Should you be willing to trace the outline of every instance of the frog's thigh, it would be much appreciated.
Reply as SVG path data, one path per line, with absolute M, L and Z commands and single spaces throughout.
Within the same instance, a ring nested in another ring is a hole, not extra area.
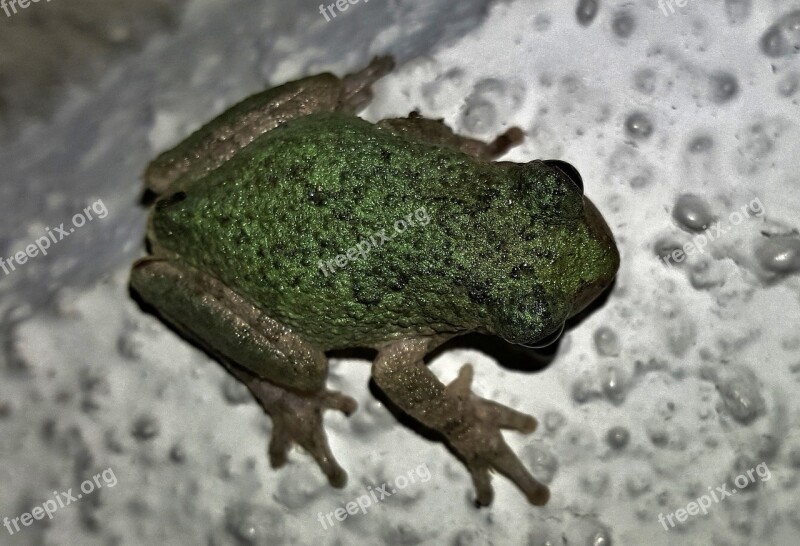
M 289 329 L 253 307 L 243 298 L 212 277 L 182 263 L 153 258 L 145 258 L 134 264 L 131 276 L 131 285 L 140 296 L 185 335 L 224 360 L 235 363 L 262 378 L 282 386 L 309 393 L 318 391 L 323 388 L 327 372 L 327 359 L 322 351 L 310 345 Z
M 313 113 L 333 111 L 338 107 L 342 90 L 342 81 L 331 73 L 323 73 L 287 83 L 254 95 L 233 106 L 205 125 L 174 148 L 163 153 L 150 163 L 144 174 L 145 188 L 157 195 L 164 193 L 171 184 L 179 178 L 194 179 L 217 167 L 232 157 L 236 152 L 249 144 L 257 137 L 292 119 Z
M 406 118 L 398 118 L 382 120 L 376 125 L 389 128 L 395 133 L 427 141 L 433 144 L 461 151 L 479 159 L 490 160 L 502 156 L 512 147 L 518 145 L 523 139 L 523 132 L 518 127 L 512 127 L 489 143 L 455 134 L 441 119 L 435 120 L 421 117 L 418 113 L 413 112 Z
M 311 114 L 341 110 L 357 111 L 368 103 L 371 97 L 370 85 L 391 70 L 394 64 L 390 57 L 377 57 L 364 69 L 341 78 L 329 73 L 323 73 L 287 83 L 252 96 L 233 106 L 205 125 L 171 150 L 163 153 L 148 166 L 144 176 L 145 188 L 157 196 L 165 192 L 171 184 L 181 177 L 188 181 L 197 178 L 219 166 L 259 136 L 290 120 Z

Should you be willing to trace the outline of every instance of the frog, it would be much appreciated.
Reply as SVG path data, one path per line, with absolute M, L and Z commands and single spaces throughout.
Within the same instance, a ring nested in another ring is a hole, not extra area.
M 143 177 L 150 204 L 146 233 L 146 255 L 133 263 L 129 285 L 136 298 L 185 338 L 207 352 L 248 388 L 272 422 L 267 458 L 274 469 L 286 464 L 294 445 L 311 455 L 332 487 L 345 487 L 348 475 L 332 453 L 323 424 L 325 410 L 351 415 L 358 409 L 354 398 L 326 387 L 331 352 L 359 348 L 372 351 L 371 378 L 389 406 L 447 445 L 471 476 L 478 508 L 492 503 L 491 472 L 506 476 L 534 506 L 547 504 L 550 489 L 532 475 L 504 439 L 503 431 L 532 434 L 538 426 L 535 417 L 473 393 L 474 366 L 464 363 L 453 380 L 445 385 L 429 368 L 425 357 L 450 339 L 470 332 L 497 337 L 528 348 L 560 333 L 566 321 L 583 310 L 611 285 L 621 262 L 613 234 L 595 205 L 585 196 L 582 176 L 572 164 L 561 160 L 499 161 L 525 134 L 515 126 L 488 142 L 456 134 L 442 119 L 427 119 L 417 112 L 372 123 L 357 116 L 372 99 L 374 83 L 394 69 L 395 61 L 386 55 L 341 78 L 327 71 L 267 89 L 237 103 L 148 164 Z M 385 239 L 366 252 L 363 244 L 382 232 Z

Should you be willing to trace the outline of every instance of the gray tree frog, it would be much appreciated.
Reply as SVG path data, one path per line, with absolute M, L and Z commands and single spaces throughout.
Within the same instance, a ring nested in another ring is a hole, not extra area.
M 329 350 L 364 347 L 378 351 L 371 368 L 374 382 L 397 408 L 436 433 L 453 449 L 471 473 L 480 506 L 491 503 L 490 469 L 507 476 L 535 506 L 548 502 L 549 490 L 528 472 L 503 439 L 501 429 L 532 433 L 538 422 L 532 417 L 471 393 L 472 367 L 465 364 L 454 381 L 444 386 L 423 362 L 425 355 L 448 339 L 470 331 L 499 336 L 514 344 L 531 345 L 560 329 L 610 284 L 619 266 L 619 255 L 611 232 L 597 209 L 584 195 L 580 174 L 562 161 L 492 162 L 523 137 L 516 127 L 489 143 L 455 135 L 443 122 L 412 115 L 371 124 L 354 114 L 371 99 L 371 84 L 391 70 L 393 61 L 384 56 L 357 73 L 340 78 L 326 72 L 285 84 L 245 99 L 154 160 L 145 172 L 146 189 L 155 196 L 148 223 L 148 256 L 133 264 L 131 288 L 177 330 L 216 357 L 253 392 L 273 421 L 269 455 L 273 468 L 285 464 L 290 446 L 296 442 L 312 455 L 333 486 L 343 487 L 347 475 L 331 453 L 322 424 L 322 411 L 333 408 L 349 415 L 357 409 L 353 398 L 325 389 Z M 363 243 L 369 235 L 422 209 L 430 221 L 407 230 L 382 245 L 329 270 L 317 266 Z

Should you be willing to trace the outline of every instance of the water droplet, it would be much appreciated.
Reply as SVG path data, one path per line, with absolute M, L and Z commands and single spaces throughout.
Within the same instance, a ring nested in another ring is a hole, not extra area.
M 731 372 L 729 376 L 717 382 L 717 387 L 725 407 L 735 420 L 744 424 L 748 424 L 758 417 L 764 410 L 765 403 L 760 391 L 760 387 L 754 373 L 748 369 L 740 368 Z
M 533 475 L 540 481 L 546 485 L 551 483 L 558 469 L 559 465 L 558 461 L 550 450 L 537 444 L 527 446 L 523 451 L 525 461 L 527 461 Z
M 621 372 L 615 367 L 608 367 L 602 372 L 601 384 L 603 392 L 610 401 L 615 404 L 619 404 L 624 401 L 626 394 L 626 385 Z
M 281 542 L 278 536 L 283 534 L 283 525 L 273 513 L 256 507 L 250 503 L 240 502 L 225 508 L 225 529 L 238 544 L 251 545 Z
M 659 447 L 666 447 L 669 443 L 669 435 L 666 429 L 660 426 L 652 426 L 647 428 L 647 432 L 650 439 L 654 446 Z
M 601 530 L 596 532 L 590 540 L 590 546 L 611 546 L 612 544 L 609 534 L 605 530 Z
M 694 153 L 705 153 L 709 151 L 713 148 L 713 140 L 711 136 L 705 135 L 699 135 L 691 140 L 687 148 L 689 152 Z
M 468 103 L 462 116 L 461 123 L 467 131 L 475 133 L 484 133 L 495 124 L 496 118 L 496 112 L 495 108 L 489 101 L 476 99 Z
M 681 194 L 677 200 L 672 212 L 672 215 L 678 226 L 687 231 L 692 232 L 700 232 L 706 230 L 715 220 L 706 203 L 701 197 L 693 194 Z
M 604 326 L 596 330 L 593 337 L 598 354 L 602 356 L 618 356 L 620 353 L 620 345 L 618 337 L 615 332 L 611 328 Z
M 631 137 L 639 139 L 647 139 L 652 135 L 654 128 L 650 119 L 644 112 L 634 112 L 629 115 L 625 122 L 625 128 L 627 132 Z
M 131 435 L 138 440 L 142 441 L 146 441 L 151 439 L 158 435 L 160 428 L 157 419 L 151 416 L 142 416 L 135 421 L 131 431 Z
M 595 18 L 599 9 L 599 4 L 598 0 L 580 0 L 576 9 L 576 16 L 580 25 L 585 26 L 589 26 Z
M 727 72 L 718 72 L 710 75 L 711 93 L 711 99 L 718 104 L 727 102 L 734 98 L 739 93 L 739 86 L 737 78 L 734 75 Z
M 671 237 L 658 239 L 654 245 L 654 253 L 662 263 L 672 266 L 676 265 L 680 266 L 686 263 L 681 244 L 676 241 Z
M 627 38 L 634 32 L 636 21 L 632 14 L 626 11 L 623 11 L 616 14 L 612 22 L 612 30 L 619 38 Z
M 587 493 L 595 497 L 600 497 L 607 491 L 610 480 L 609 475 L 606 471 L 598 471 L 594 469 L 580 476 L 579 481 L 580 487 Z
M 783 275 L 792 274 L 800 272 L 800 238 L 788 236 L 773 236 L 775 237 L 764 238 L 756 249 L 755 254 L 760 266 L 765 270 L 772 273 Z
M 578 379 L 573 383 L 572 390 L 572 397 L 575 402 L 579 404 L 583 404 L 591 399 L 599 396 L 599 393 L 594 386 L 592 380 L 588 377 L 585 376 Z
M 549 29 L 551 25 L 552 21 L 551 16 L 545 13 L 540 13 L 535 17 L 534 22 L 534 29 L 538 32 L 543 32 Z
M 611 448 L 618 450 L 625 448 L 629 442 L 630 434 L 626 427 L 621 426 L 616 426 L 608 430 L 606 437 L 607 442 Z
M 683 319 L 671 326 L 667 331 L 667 343 L 671 353 L 678 357 L 684 356 L 688 350 L 696 342 L 696 331 L 695 324 L 690 320 Z
M 780 57 L 800 53 L 800 10 L 795 10 L 784 15 L 765 31 L 760 41 L 760 45 L 763 53 L 770 57 Z
M 556 432 L 566 423 L 566 419 L 563 414 L 557 411 L 548 411 L 544 417 L 544 422 L 546 430 L 552 433 Z
M 231 376 L 226 376 L 222 383 L 222 393 L 226 401 L 232 405 L 237 405 L 249 403 L 253 401 L 253 398 L 246 386 L 240 381 Z
M 169 452 L 169 456 L 170 460 L 178 464 L 182 464 L 186 459 L 186 453 L 184 448 L 180 444 L 176 444 L 171 448 Z
M 637 472 L 626 479 L 626 489 L 631 498 L 635 498 L 649 491 L 652 485 L 650 477 L 640 472 Z

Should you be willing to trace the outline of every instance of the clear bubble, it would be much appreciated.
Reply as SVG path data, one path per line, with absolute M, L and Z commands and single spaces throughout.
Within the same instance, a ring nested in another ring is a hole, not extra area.
M 784 15 L 765 31 L 760 41 L 761 50 L 766 55 L 773 58 L 791 55 L 800 52 L 800 10 L 795 10 Z
M 616 426 L 610 429 L 609 429 L 606 435 L 606 441 L 610 447 L 616 450 L 620 450 L 626 447 L 629 443 L 630 435 L 628 429 L 622 426 Z
M 660 261 L 666 265 L 675 266 L 680 266 L 686 264 L 685 254 L 683 255 L 682 245 L 670 236 L 661 238 L 654 243 L 654 254 Z
M 758 381 L 754 373 L 748 369 L 739 369 L 732 372 L 729 377 L 717 381 L 717 387 L 725 407 L 735 420 L 743 424 L 748 424 L 757 418 L 764 410 L 765 404 Z
M 553 433 L 558 431 L 566 423 L 566 419 L 563 414 L 557 411 L 548 411 L 544 417 L 544 421 L 545 427 L 547 431 Z
M 726 72 L 716 72 L 710 76 L 711 92 L 711 97 L 714 102 L 718 104 L 728 102 L 738 95 L 739 89 L 738 79 L 733 74 Z
M 232 376 L 228 376 L 223 379 L 222 386 L 222 392 L 225 400 L 232 405 L 246 404 L 253 401 L 253 397 L 246 386 L 242 382 L 237 380 Z
M 585 26 L 589 26 L 595 18 L 599 9 L 599 0 L 579 0 L 576 10 L 576 17 L 580 25 Z
M 651 120 L 645 113 L 636 111 L 629 115 L 625 122 L 625 128 L 627 133 L 632 137 L 638 139 L 647 139 L 652 135 L 654 128 Z
M 626 489 L 631 498 L 636 498 L 650 490 L 652 485 L 651 477 L 641 472 L 637 472 L 627 477 L 626 482 Z
M 622 374 L 617 367 L 608 367 L 601 373 L 601 386 L 604 394 L 613 404 L 619 404 L 623 402 L 625 398 L 627 389 L 626 383 Z
M 574 381 L 572 387 L 572 397 L 575 402 L 579 404 L 585 403 L 591 399 L 599 396 L 599 392 L 595 387 L 592 380 L 589 377 L 583 376 Z
M 792 274 L 800 272 L 800 238 L 789 236 L 773 236 L 762 240 L 755 250 L 755 256 L 760 266 L 765 270 L 772 273 L 783 275 Z
M 602 497 L 606 492 L 610 482 L 610 478 L 608 473 L 603 471 L 598 471 L 595 468 L 581 475 L 579 479 L 579 485 L 585 492 L 594 497 Z
M 594 533 L 590 538 L 588 542 L 587 546 L 612 546 L 610 535 L 607 530 L 601 529 Z
M 713 148 L 714 143 L 712 137 L 707 135 L 698 135 L 691 140 L 687 148 L 690 153 L 696 154 L 701 153 L 705 153 L 709 151 Z
M 531 472 L 538 480 L 545 484 L 550 484 L 554 478 L 559 466 L 558 460 L 550 450 L 537 444 L 533 444 L 526 447 L 523 451 L 523 456 L 530 466 Z
M 158 420 L 152 416 L 141 416 L 134 423 L 131 431 L 131 435 L 138 440 L 142 441 L 146 441 L 151 439 L 158 435 L 160 428 Z
M 612 29 L 615 35 L 621 38 L 629 38 L 635 29 L 636 21 L 632 14 L 626 11 L 616 13 L 612 22 Z
M 681 194 L 677 200 L 672 212 L 672 216 L 680 228 L 690 232 L 702 232 L 715 222 L 715 217 L 710 211 L 704 199 L 694 194 Z
M 593 337 L 598 354 L 602 356 L 618 356 L 620 353 L 620 345 L 618 337 L 615 332 L 611 328 L 604 326 L 596 330 Z

